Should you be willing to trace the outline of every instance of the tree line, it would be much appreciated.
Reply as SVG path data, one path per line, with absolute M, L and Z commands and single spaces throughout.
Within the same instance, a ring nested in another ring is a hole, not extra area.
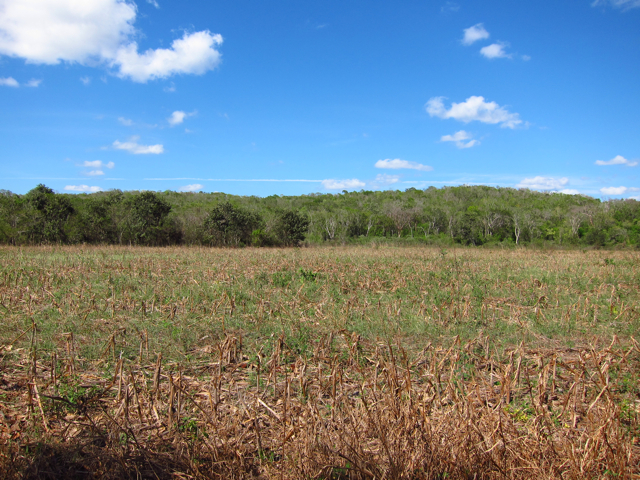
M 467 245 L 552 243 L 566 245 L 640 245 L 640 202 L 631 199 L 602 201 L 586 196 L 482 186 L 471 186 L 379 191 L 343 192 L 339 194 L 312 194 L 296 196 L 238 196 L 221 193 L 130 191 L 113 190 L 89 194 L 59 194 L 42 183 L 23 196 L 0 189 L 0 243 L 16 245 L 43 244 L 95 244 L 239 246 L 294 246 L 303 243 L 366 243 L 384 238 L 400 242 L 418 242 Z

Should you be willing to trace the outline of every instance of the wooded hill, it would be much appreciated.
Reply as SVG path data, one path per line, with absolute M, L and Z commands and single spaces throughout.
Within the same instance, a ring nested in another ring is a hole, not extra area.
M 374 241 L 421 242 L 444 245 L 449 244 L 480 245 L 493 243 L 514 244 L 544 243 L 603 246 L 640 244 L 640 202 L 633 200 L 600 200 L 586 196 L 482 186 L 466 186 L 420 189 L 349 192 L 292 196 L 238 196 L 221 193 L 192 193 L 113 190 L 91 194 L 60 194 L 43 185 L 39 185 L 24 195 L 17 195 L 5 190 L 0 190 L 0 243 L 16 245 L 37 244 L 97 244 L 255 246 L 297 245 L 303 241 L 309 243 L 366 243 Z

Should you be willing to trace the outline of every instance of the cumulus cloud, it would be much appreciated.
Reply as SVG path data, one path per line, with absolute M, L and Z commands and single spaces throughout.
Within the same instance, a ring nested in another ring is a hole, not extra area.
M 605 187 L 600 189 L 600 192 L 606 195 L 621 195 L 625 193 L 629 190 L 627 187 L 621 186 L 619 187 Z
M 557 178 L 553 177 L 535 176 L 537 177 L 527 178 L 524 179 L 515 187 L 520 188 L 525 188 L 535 190 L 543 190 L 547 191 L 551 190 L 556 191 L 560 191 L 563 193 L 571 191 L 572 192 L 576 191 L 564 188 L 570 183 L 567 177 Z
M 175 39 L 169 49 L 151 49 L 139 54 L 137 44 L 133 39 L 137 32 L 134 26 L 137 13 L 136 4 L 123 0 L 96 0 L 80 2 L 76 0 L 2 0 L 3 13 L 0 17 L 0 54 L 24 59 L 29 63 L 54 65 L 63 62 L 92 66 L 101 64 L 113 69 L 118 76 L 143 83 L 155 78 L 163 78 L 176 74 L 201 74 L 216 67 L 220 61 L 220 52 L 215 48 L 222 43 L 222 36 L 206 31 L 185 33 L 181 39 Z
M 133 121 L 130 119 L 125 118 L 123 117 L 119 117 L 118 119 L 119 123 L 125 126 L 131 126 L 133 125 Z
M 42 80 L 40 79 L 30 79 L 25 85 L 25 86 L 33 88 L 37 88 L 42 82 Z
M 470 45 L 479 40 L 487 39 L 490 35 L 488 31 L 484 27 L 483 23 L 479 23 L 475 25 L 464 30 L 464 35 L 462 41 L 463 45 Z
M 466 123 L 473 121 L 479 121 L 483 123 L 494 124 L 500 124 L 501 127 L 512 129 L 523 123 L 518 113 L 511 113 L 505 108 L 500 106 L 495 102 L 486 102 L 483 96 L 470 96 L 465 102 L 457 103 L 453 102 L 450 108 L 446 109 L 443 101 L 445 97 L 434 97 L 429 100 L 425 107 L 430 116 L 446 119 L 452 118 L 459 121 Z
M 171 115 L 167 120 L 170 125 L 173 126 L 178 125 L 184 122 L 185 118 L 195 115 L 195 112 L 189 113 L 187 113 L 183 111 L 174 111 Z
M 507 42 L 501 42 L 495 43 L 481 48 L 480 53 L 484 56 L 489 59 L 502 58 L 512 58 L 511 54 L 507 54 L 504 49 L 509 46 Z
M 142 54 L 138 53 L 138 45 L 134 42 L 120 48 L 111 64 L 119 66 L 118 76 L 122 78 L 130 78 L 134 81 L 144 83 L 151 79 L 165 78 L 177 74 L 193 74 L 200 75 L 215 68 L 220 62 L 222 54 L 215 48 L 223 43 L 223 37 L 219 34 L 213 34 L 208 31 L 202 31 L 189 34 L 185 33 L 181 39 L 173 40 L 171 49 L 150 49 Z
M 191 184 L 189 185 L 183 186 L 179 188 L 180 193 L 181 192 L 192 192 L 201 191 L 204 187 L 204 185 L 200 184 Z
M 595 164 L 600 166 L 617 165 L 625 165 L 629 167 L 633 167 L 638 165 L 638 161 L 631 161 L 619 155 L 615 156 L 615 157 L 608 161 L 596 160 Z
M 464 130 L 460 130 L 452 135 L 445 135 L 441 137 L 441 142 L 455 142 L 457 148 L 461 149 L 470 148 L 474 146 L 479 144 L 480 142 L 476 140 L 472 140 L 472 135 Z M 467 143 L 466 140 L 470 140 Z
M 19 83 L 12 77 L 8 77 L 4 78 L 0 78 L 0 86 L 7 86 L 16 88 L 19 87 Z
M 164 148 L 162 144 L 150 145 L 142 145 L 138 143 L 139 137 L 134 135 L 130 140 L 126 142 L 114 141 L 113 146 L 115 149 L 128 151 L 133 154 L 161 154 L 164 152 Z
M 69 191 L 75 192 L 90 193 L 95 193 L 103 190 L 102 189 L 102 188 L 98 186 L 78 185 L 68 185 L 64 187 L 64 190 Z
M 328 190 L 344 190 L 361 188 L 365 186 L 365 183 L 357 179 L 336 180 L 334 179 L 326 179 L 321 182 L 324 188 Z
M 375 163 L 375 167 L 382 169 L 412 169 L 422 171 L 430 171 L 434 169 L 430 166 L 420 164 L 416 162 L 398 159 L 385 159 L 383 160 L 379 160 Z
M 610 5 L 615 8 L 619 8 L 625 10 L 636 8 L 640 7 L 640 0 L 596 0 L 591 3 L 593 7 L 600 5 L 607 6 L 605 5 Z

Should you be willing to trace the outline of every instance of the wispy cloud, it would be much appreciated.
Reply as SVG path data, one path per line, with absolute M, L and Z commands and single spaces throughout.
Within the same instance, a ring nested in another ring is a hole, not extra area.
M 155 0 L 146 0 L 147 2 L 148 3 L 152 5 L 156 8 L 159 9 L 160 7 L 157 1 Z
M 615 156 L 615 157 L 608 161 L 596 160 L 595 164 L 600 166 L 619 165 L 625 165 L 629 167 L 633 167 L 638 165 L 638 161 L 631 161 L 619 155 Z
M 378 174 L 374 180 L 370 183 L 372 187 L 376 188 L 384 186 L 387 186 L 398 183 L 400 180 L 400 175 Z
M 102 189 L 102 188 L 98 186 L 78 185 L 68 185 L 64 187 L 64 190 L 68 191 L 84 193 L 95 193 L 103 190 Z
M 385 169 L 410 169 L 422 171 L 430 171 L 434 169 L 431 166 L 420 164 L 416 162 L 399 159 L 383 159 L 376 161 L 375 166 L 376 168 Z
M 444 14 L 458 12 L 460 9 L 460 5 L 452 1 L 448 1 L 442 6 L 441 7 L 441 13 L 446 13 Z
M 623 10 L 627 10 L 640 7 L 640 0 L 594 0 L 591 5 L 594 7 L 601 5 L 605 6 L 609 5 L 615 8 L 618 8 Z
M 115 149 L 128 151 L 133 154 L 161 154 L 164 152 L 164 148 L 162 144 L 150 145 L 143 145 L 138 143 L 139 137 L 134 135 L 129 141 L 125 142 L 121 142 L 117 140 L 113 142 L 113 146 Z
M 6 86 L 16 88 L 20 87 L 20 83 L 12 77 L 8 77 L 4 78 L 0 78 L 0 86 Z M 42 83 L 42 79 L 32 79 L 21 85 L 31 88 L 36 88 Z
M 95 168 L 106 168 L 110 169 L 114 168 L 115 164 L 116 163 L 112 162 L 105 163 L 100 160 L 97 160 L 93 161 L 85 161 L 80 165 L 84 167 Z
M 180 111 L 174 111 L 171 115 L 167 120 L 168 122 L 172 127 L 183 123 L 185 119 L 196 114 L 196 112 L 186 113 L 188 112 Z
M 219 182 L 291 182 L 314 183 L 321 183 L 325 180 L 299 179 L 234 179 L 210 178 L 188 177 L 173 177 L 171 178 L 143 178 L 147 181 L 196 181 Z
M 622 186 L 618 187 L 605 187 L 600 189 L 600 192 L 607 195 L 621 195 L 627 192 L 629 188 Z
M 133 125 L 133 121 L 130 119 L 129 119 L 122 117 L 118 117 L 118 119 L 119 123 L 125 126 L 131 126 Z
M 19 87 L 19 83 L 12 77 L 7 77 L 5 78 L 0 78 L 0 86 L 5 86 L 12 87 L 16 88 Z
M 204 185 L 200 184 L 189 184 L 191 185 L 186 185 L 179 188 L 180 193 L 181 192 L 192 192 L 201 191 L 204 187 Z
M 579 193 L 579 191 L 570 188 L 566 188 L 569 184 L 569 179 L 565 177 L 560 178 L 552 177 L 537 176 L 535 177 L 523 179 L 520 183 L 516 185 L 516 188 L 525 188 L 533 190 L 554 191 L 561 193 L 574 195 Z
M 477 41 L 489 38 L 490 34 L 484 27 L 483 23 L 479 23 L 475 25 L 464 30 L 464 34 L 462 40 L 461 39 L 462 44 L 467 46 L 472 44 Z
M 505 108 L 500 106 L 495 102 L 486 102 L 483 96 L 470 96 L 465 102 L 457 103 L 453 102 L 450 108 L 446 109 L 443 101 L 445 97 L 433 97 L 427 103 L 425 109 L 430 116 L 445 119 L 451 118 L 466 123 L 474 121 L 491 124 L 500 124 L 501 127 L 513 129 L 523 123 L 518 113 L 511 113 Z
M 512 58 L 512 55 L 505 52 L 505 48 L 509 46 L 508 42 L 498 42 L 481 48 L 480 53 L 485 57 L 489 59 L 504 58 Z
M 87 76 L 82 76 L 84 77 L 80 77 L 80 81 L 84 84 L 82 85 L 88 86 L 91 82 L 92 81 L 91 77 Z
M 480 145 L 480 142 L 476 140 L 471 140 L 473 136 L 470 133 L 463 130 L 461 130 L 451 135 L 445 135 L 441 137 L 441 142 L 455 142 L 456 148 L 463 149 L 470 148 L 476 145 Z M 464 141 L 469 140 L 468 143 Z
M 345 190 L 361 188 L 365 186 L 365 183 L 355 178 L 353 179 L 338 180 L 334 179 L 326 179 L 321 182 L 324 188 L 328 190 Z

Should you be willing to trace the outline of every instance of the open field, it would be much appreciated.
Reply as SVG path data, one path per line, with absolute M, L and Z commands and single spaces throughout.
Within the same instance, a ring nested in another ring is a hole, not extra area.
M 640 478 L 639 414 L 640 328 L 640 253 L 628 251 L 563 251 L 397 248 L 242 249 L 79 247 L 0 248 L 0 477 L 53 478 L 530 478 Z

